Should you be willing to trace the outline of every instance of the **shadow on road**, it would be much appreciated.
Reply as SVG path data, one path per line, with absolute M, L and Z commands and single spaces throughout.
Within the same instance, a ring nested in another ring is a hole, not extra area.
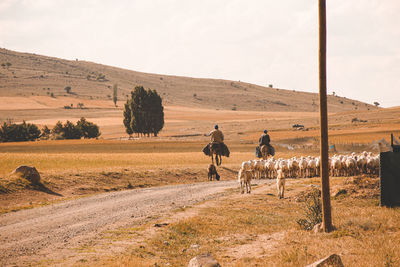
M 220 167 L 223 169 L 235 174 L 239 173 L 238 172 L 229 168 L 225 167 Z
M 39 182 L 40 183 L 33 184 L 32 187 L 33 189 L 44 192 L 45 193 L 57 196 L 63 196 L 63 195 L 53 191 L 54 190 L 52 190 L 48 188 L 43 184 Z

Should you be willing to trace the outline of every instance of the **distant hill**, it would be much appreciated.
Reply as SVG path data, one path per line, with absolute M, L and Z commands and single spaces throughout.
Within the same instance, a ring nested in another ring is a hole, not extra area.
M 134 87 L 141 84 L 146 88 L 156 89 L 162 97 L 164 105 L 170 105 L 231 110 L 278 111 L 318 111 L 319 94 L 259 86 L 243 82 L 218 79 L 205 79 L 145 73 L 78 60 L 73 61 L 33 54 L 16 52 L 5 49 L 0 49 L 0 97 L 5 96 L 11 97 L 15 96 L 24 97 L 41 96 L 68 97 L 80 99 L 107 100 L 111 101 L 113 84 L 118 84 L 118 99 L 124 101 Z M 377 109 L 376 107 L 362 102 L 337 96 L 328 95 L 328 112 L 334 112 Z M 64 90 L 67 85 L 71 87 L 70 95 Z

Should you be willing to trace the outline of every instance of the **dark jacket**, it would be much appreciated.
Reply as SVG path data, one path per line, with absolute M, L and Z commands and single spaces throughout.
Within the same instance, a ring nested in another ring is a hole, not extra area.
M 263 144 L 264 145 L 270 146 L 270 138 L 268 134 L 264 134 L 260 137 L 259 142 L 259 143 L 260 148 Z

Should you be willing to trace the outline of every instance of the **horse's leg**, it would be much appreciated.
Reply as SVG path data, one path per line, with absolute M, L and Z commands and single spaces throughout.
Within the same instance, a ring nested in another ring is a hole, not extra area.
M 222 161 L 222 156 L 221 155 L 217 155 L 217 156 L 219 159 L 219 164 L 217 165 L 221 165 Z
M 220 164 L 219 158 L 217 152 L 215 155 L 216 165 L 219 166 Z

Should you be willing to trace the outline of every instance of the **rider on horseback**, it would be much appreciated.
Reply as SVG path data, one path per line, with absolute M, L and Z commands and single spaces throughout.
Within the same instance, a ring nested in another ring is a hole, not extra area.
M 269 156 L 267 155 L 272 155 L 274 154 L 272 146 L 270 144 L 270 137 L 267 130 L 264 130 L 264 132 L 259 139 L 259 146 L 263 159 L 265 159 Z
M 228 148 L 224 143 L 224 136 L 222 132 L 218 129 L 218 125 L 214 125 L 214 130 L 209 133 L 209 134 L 211 141 L 203 150 L 204 154 L 211 156 L 213 163 L 213 154 L 215 154 L 216 162 L 217 160 L 217 165 L 221 165 L 221 156 L 224 156 L 229 157 L 230 153 Z

